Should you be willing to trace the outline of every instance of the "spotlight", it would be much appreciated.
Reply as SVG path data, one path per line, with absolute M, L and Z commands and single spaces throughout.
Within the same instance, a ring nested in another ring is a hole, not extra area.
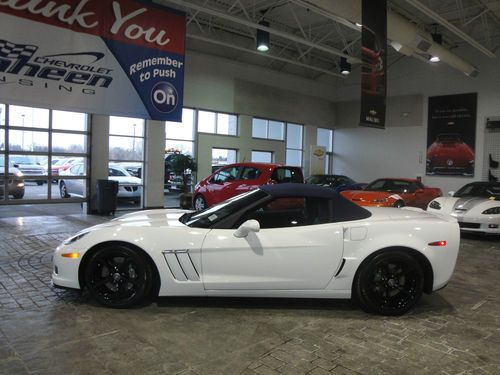
M 339 64 L 340 72 L 343 75 L 349 75 L 351 72 L 351 65 L 347 60 L 345 57 L 341 57 L 340 60 Z
M 442 34 L 438 33 L 432 33 L 432 38 L 434 42 L 440 45 L 442 45 Z M 429 61 L 435 63 L 435 62 L 439 62 L 440 60 L 439 56 L 434 56 L 436 55 L 429 57 Z
M 266 52 L 269 50 L 269 46 L 270 36 L 269 32 L 259 29 L 257 29 L 256 40 L 256 46 L 257 50 L 262 52 Z M 262 21 L 258 24 L 263 26 L 268 27 L 270 26 L 269 22 L 265 21 Z

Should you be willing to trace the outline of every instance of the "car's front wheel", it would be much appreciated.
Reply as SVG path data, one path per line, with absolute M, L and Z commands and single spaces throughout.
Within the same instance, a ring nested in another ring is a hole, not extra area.
M 393 206 L 396 208 L 400 208 L 405 206 L 405 205 L 404 201 L 400 200 L 399 200 L 395 202 Z
M 67 189 L 66 185 L 64 181 L 60 181 L 59 187 L 60 193 L 61 198 L 69 198 L 70 196 L 67 191 Z
M 102 248 L 94 253 L 87 263 L 84 272 L 84 279 L 85 285 L 92 297 L 96 299 L 99 303 L 107 307 L 118 308 L 126 308 L 143 302 L 150 294 L 153 284 L 153 273 L 149 264 L 145 257 L 140 254 L 136 251 L 126 246 L 116 245 L 108 247 Z
M 194 207 L 196 211 L 200 211 L 208 207 L 205 199 L 202 195 L 196 195 L 195 199 L 194 200 Z
M 353 291 L 365 311 L 385 315 L 401 315 L 412 309 L 419 300 L 423 292 L 424 280 L 424 275 L 421 266 L 412 256 L 401 250 L 389 250 L 377 254 L 373 257 L 369 258 L 361 265 L 355 280 Z

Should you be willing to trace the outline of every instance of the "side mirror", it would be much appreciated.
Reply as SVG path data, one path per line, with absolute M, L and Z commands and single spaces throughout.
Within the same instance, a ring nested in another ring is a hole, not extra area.
M 247 236 L 250 232 L 259 232 L 260 230 L 260 223 L 256 220 L 252 219 L 246 221 L 240 225 L 238 229 L 234 232 L 234 236 L 238 238 L 243 238 Z
M 453 191 L 449 191 L 448 194 L 449 196 L 453 197 L 455 192 Z

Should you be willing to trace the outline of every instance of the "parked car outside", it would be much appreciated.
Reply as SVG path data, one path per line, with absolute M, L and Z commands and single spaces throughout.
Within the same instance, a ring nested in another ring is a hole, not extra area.
M 62 172 L 60 171 L 65 171 L 72 166 L 72 165 L 76 163 L 83 162 L 83 158 L 81 157 L 75 157 L 71 158 L 66 158 L 58 160 L 55 164 L 52 165 L 51 169 L 52 173 L 52 177 L 57 176 Z
M 462 140 L 460 134 L 439 134 L 436 139 L 429 147 L 427 151 L 427 161 L 426 170 L 427 174 L 446 174 L 470 176 L 474 176 L 474 171 L 475 157 L 474 152 L 470 146 Z
M 368 185 L 365 183 L 358 183 L 348 177 L 343 175 L 327 174 L 316 174 L 310 176 L 306 179 L 305 183 L 318 185 L 332 188 L 335 191 L 340 192 L 346 190 L 361 190 Z
M 21 171 L 25 177 L 46 176 L 45 168 L 38 163 L 33 159 L 27 156 L 23 155 L 15 155 L 11 154 L 9 157 L 9 164 L 14 167 Z M 38 186 L 43 185 L 44 181 L 40 180 L 24 180 L 27 181 L 33 181 L 37 183 Z
M 119 165 L 110 163 L 108 169 L 108 175 L 110 180 L 117 181 L 119 185 L 118 193 L 117 197 L 120 199 L 128 199 L 139 203 L 142 193 L 142 180 L 136 177 L 132 176 L 124 168 Z M 61 198 L 77 197 L 85 197 L 85 167 L 83 163 L 76 163 L 66 170 L 61 172 L 59 183 L 58 182 Z M 68 176 L 81 176 L 81 179 L 64 178 Z
M 304 183 L 303 172 L 300 167 L 290 166 L 272 163 L 262 163 L 244 162 L 227 165 L 219 169 L 198 183 L 195 187 L 193 195 L 193 205 L 196 210 L 201 210 L 211 206 L 217 203 L 265 184 L 290 183 Z
M 8 181 L 7 183 L 8 195 L 12 195 L 14 199 L 20 199 L 24 197 L 25 191 L 25 187 L 23 173 L 18 169 L 13 167 L 9 167 L 8 172 Z M 0 197 L 4 197 L 5 183 L 5 179 L 4 171 L 5 173 L 4 161 L 0 157 Z
M 358 191 L 346 191 L 340 192 L 343 196 L 362 206 L 391 207 L 396 207 L 411 206 L 425 209 L 430 201 L 442 195 L 441 189 L 437 188 L 426 187 L 419 181 L 415 179 L 397 178 L 382 178 L 371 182 L 364 190 Z
M 388 315 L 401 315 L 412 309 L 424 293 L 431 293 L 445 287 L 453 274 L 459 250 L 460 236 L 457 222 L 452 218 L 409 209 L 361 207 L 343 198 L 331 189 L 313 185 L 293 184 L 264 185 L 199 212 L 176 209 L 166 209 L 143 211 L 122 216 L 106 224 L 85 229 L 65 240 L 53 254 L 52 281 L 55 286 L 87 290 L 96 301 L 107 307 L 122 308 L 141 304 L 157 296 L 278 297 L 305 298 L 355 298 L 366 311 Z
M 474 182 L 465 185 L 456 192 L 452 193 L 452 197 L 439 197 L 430 202 L 426 211 L 445 215 L 449 215 L 456 218 L 460 227 L 463 232 L 473 232 L 487 234 L 495 234 L 500 235 L 500 182 Z

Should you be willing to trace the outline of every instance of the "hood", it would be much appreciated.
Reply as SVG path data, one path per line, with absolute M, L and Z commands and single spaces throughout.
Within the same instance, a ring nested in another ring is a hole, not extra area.
M 185 225 L 180 222 L 179 219 L 183 214 L 192 211 L 177 209 L 159 209 L 155 210 L 145 210 L 127 214 L 112 220 L 106 223 L 97 225 L 89 230 L 93 230 L 106 227 L 118 226 L 125 227 L 185 227 Z
M 463 198 L 458 198 L 454 204 L 453 209 L 454 210 L 463 211 L 467 211 L 476 206 L 486 201 L 490 201 L 489 199 L 478 197 L 461 197 Z
M 109 180 L 117 181 L 119 184 L 120 185 L 141 185 L 142 183 L 141 179 L 131 176 L 111 176 L 113 177 L 109 177 Z

